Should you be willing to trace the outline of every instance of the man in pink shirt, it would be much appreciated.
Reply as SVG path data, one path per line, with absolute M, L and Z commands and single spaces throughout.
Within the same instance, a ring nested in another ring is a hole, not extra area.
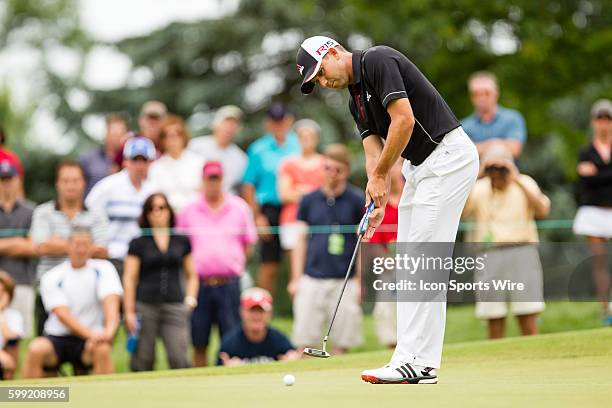
M 189 235 L 192 247 L 192 253 L 196 269 L 200 279 L 200 286 L 197 306 L 192 313 L 192 341 L 194 348 L 194 366 L 206 366 L 206 354 L 212 323 L 217 324 L 220 338 L 240 324 L 240 276 L 243 274 L 250 249 L 257 239 L 256 229 L 251 209 L 243 199 L 223 191 L 223 167 L 219 161 L 209 161 L 203 167 L 203 191 L 201 198 L 185 207 L 177 218 L 177 227 Z

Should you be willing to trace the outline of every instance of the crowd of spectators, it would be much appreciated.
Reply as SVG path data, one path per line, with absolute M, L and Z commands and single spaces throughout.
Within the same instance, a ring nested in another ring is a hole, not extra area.
M 127 116 L 118 112 L 107 115 L 104 144 L 83 153 L 77 161 L 63 160 L 56 169 L 54 200 L 36 206 L 24 198 L 23 167 L 17 155 L 4 147 L 6 136 L 0 128 L 0 228 L 7 233 L 0 234 L 0 376 L 11 379 L 18 366 L 19 340 L 34 335 L 21 368 L 23 377 L 55 376 L 63 363 L 71 363 L 76 374 L 113 372 L 112 346 L 122 319 L 128 336 L 131 370 L 144 371 L 155 369 L 156 340 L 161 337 L 171 369 L 206 365 L 213 325 L 217 327 L 221 341 L 216 364 L 231 365 L 299 358 L 304 347 L 316 347 L 331 316 L 357 236 L 342 226 L 359 224 L 364 212 L 364 191 L 350 184 L 351 154 L 345 146 L 335 143 L 320 149 L 321 126 L 312 119 L 296 120 L 282 103 L 269 106 L 264 123 L 267 133 L 256 139 L 244 152 L 236 143 L 244 115 L 240 108 L 229 105 L 218 109 L 212 123 L 212 135 L 191 138 L 184 119 L 168 112 L 162 101 L 144 103 L 138 118 L 139 131 L 130 132 Z M 489 266 L 483 279 L 515 277 L 519 269 L 533 283 L 534 297 L 542 295 L 542 267 L 533 244 L 539 240 L 535 220 L 547 217 L 551 204 L 534 179 L 520 172 L 520 157 L 526 138 L 526 124 L 520 113 L 498 105 L 499 85 L 493 73 L 477 71 L 469 80 L 468 87 L 475 111 L 461 122 L 477 146 L 481 161 L 481 174 L 466 204 L 464 216 L 475 220 L 467 241 L 486 243 Z M 612 236 L 612 176 L 610 151 L 612 147 L 612 102 L 602 99 L 592 108 L 593 141 L 580 153 L 578 169 L 582 196 L 574 232 L 587 236 L 596 260 L 593 273 L 606 319 L 612 323 L 612 310 L 608 310 L 610 285 L 603 244 Z M 351 273 L 332 334 L 334 353 L 343 353 L 363 343 L 360 261 Z M 370 242 L 375 254 L 389 254 L 396 239 L 397 210 L 404 184 L 401 159 L 392 169 L 391 192 L 383 223 Z M 280 264 L 284 256 L 290 268 L 287 291 L 293 303 L 293 340 L 269 326 Z M 503 337 L 507 303 L 478 300 L 475 314 L 488 322 L 490 338 Z M 544 310 L 544 302 L 510 299 L 510 311 L 517 316 L 523 334 L 537 334 L 537 315 Z M 376 332 L 382 345 L 395 346 L 395 309 L 392 303 L 377 303 L 375 308 Z M 255 288 L 243 289 L 248 258 L 255 253 L 259 260 Z M 308 228 L 324 227 L 323 231 L 313 234 Z

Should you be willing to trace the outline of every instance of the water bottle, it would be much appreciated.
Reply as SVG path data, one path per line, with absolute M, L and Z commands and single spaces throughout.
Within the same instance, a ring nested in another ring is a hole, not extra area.
M 138 343 L 141 324 L 141 318 L 139 314 L 137 314 L 137 324 L 135 332 L 128 333 L 127 341 L 126 343 L 126 347 L 127 351 L 131 354 L 134 353 L 137 347 Z

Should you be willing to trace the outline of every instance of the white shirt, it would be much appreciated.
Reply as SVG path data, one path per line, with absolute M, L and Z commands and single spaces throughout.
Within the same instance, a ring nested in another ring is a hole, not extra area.
M 10 330 L 16 333 L 19 338 L 23 338 L 25 333 L 25 328 L 23 316 L 21 314 L 18 310 L 8 307 L 2 312 L 5 319 L 7 325 Z M 0 349 L 3 349 L 6 345 L 6 338 L 5 340 L 1 331 L 0 332 Z
M 155 190 L 163 193 L 168 197 L 170 204 L 177 213 L 187 204 L 197 199 L 202 181 L 202 173 L 204 161 L 202 157 L 186 149 L 181 155 L 179 159 L 173 159 L 170 155 L 166 154 L 162 155 L 159 159 L 152 163 L 149 169 L 148 178 L 154 186 Z
M 49 317 L 45 323 L 44 328 L 45 335 L 64 336 L 73 334 L 52 311 L 56 307 L 67 306 L 73 316 L 84 326 L 92 330 L 102 330 L 104 326 L 104 315 L 102 301 L 109 295 L 122 295 L 123 291 L 118 274 L 114 266 L 108 260 L 90 259 L 83 268 L 75 269 L 71 266 L 70 261 L 66 261 L 48 271 L 41 279 L 40 292 L 45 310 L 49 313 Z
M 138 219 L 141 214 L 143 204 L 147 197 L 155 192 L 154 187 L 148 179 L 142 184 L 140 190 L 136 190 L 129 177 L 126 169 L 108 176 L 96 183 L 84 201 L 89 209 L 99 209 L 105 213 L 109 221 L 109 238 L 108 251 L 110 259 L 123 259 L 127 254 L 129 243 L 132 239 L 140 235 L 140 229 L 138 225 Z
M 194 137 L 188 145 L 188 149 L 197 154 L 206 162 L 212 160 L 221 161 L 224 173 L 223 186 L 224 190 L 236 194 L 240 194 L 239 187 L 242 181 L 242 178 L 246 169 L 248 159 L 246 153 L 233 143 L 224 148 L 218 145 L 213 136 Z

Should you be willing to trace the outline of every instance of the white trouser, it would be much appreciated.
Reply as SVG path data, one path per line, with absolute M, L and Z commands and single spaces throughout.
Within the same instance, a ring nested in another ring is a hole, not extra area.
M 455 242 L 461 214 L 470 191 L 477 177 L 479 165 L 477 149 L 460 126 L 447 134 L 443 140 L 423 163 L 418 166 L 412 166 L 408 161 L 404 162 L 403 173 L 406 181 L 399 206 L 397 242 Z M 441 359 L 445 327 L 446 309 L 446 302 L 397 302 L 397 344 L 391 363 L 406 362 L 429 367 L 439 368 Z

